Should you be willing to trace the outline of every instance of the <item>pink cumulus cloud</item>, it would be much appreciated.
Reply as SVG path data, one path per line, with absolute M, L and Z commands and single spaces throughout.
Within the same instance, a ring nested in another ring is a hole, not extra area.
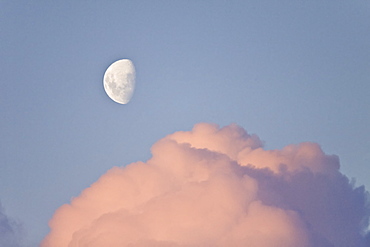
M 280 150 L 264 150 L 262 141 L 255 135 L 250 135 L 242 128 L 234 124 L 221 128 L 211 124 L 201 123 L 194 126 L 193 130 L 171 134 L 155 143 L 152 148 L 152 158 L 145 162 L 136 162 L 123 167 L 114 167 L 72 201 L 60 207 L 50 221 L 51 231 L 42 242 L 41 247 L 157 246 L 210 246 L 289 247 L 370 246 L 365 235 L 369 224 L 369 206 L 368 195 L 363 186 L 355 188 L 339 170 L 339 160 L 337 156 L 326 155 L 316 143 L 306 143 L 288 146 Z

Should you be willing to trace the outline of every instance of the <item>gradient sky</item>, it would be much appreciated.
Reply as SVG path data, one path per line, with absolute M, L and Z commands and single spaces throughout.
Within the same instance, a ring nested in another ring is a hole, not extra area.
M 341 164 L 341 171 L 350 178 L 355 178 L 357 185 L 370 186 L 370 3 L 364 0 L 344 1 L 274 1 L 249 1 L 62 1 L 58 3 L 47 1 L 0 1 L 0 80 L 1 84 L 0 107 L 1 114 L 0 143 L 1 168 L 0 175 L 0 201 L 6 214 L 22 224 L 26 235 L 26 241 L 35 247 L 49 231 L 47 223 L 57 208 L 79 194 L 110 168 L 150 158 L 150 146 L 162 137 L 179 130 L 189 130 L 198 122 L 211 122 L 221 126 L 236 123 L 263 140 L 267 149 L 281 148 L 289 144 L 310 141 L 319 143 L 326 154 L 338 154 Z M 102 79 L 106 68 L 113 62 L 122 58 L 129 58 L 135 63 L 137 80 L 135 93 L 129 105 L 119 105 L 108 98 L 104 91 Z

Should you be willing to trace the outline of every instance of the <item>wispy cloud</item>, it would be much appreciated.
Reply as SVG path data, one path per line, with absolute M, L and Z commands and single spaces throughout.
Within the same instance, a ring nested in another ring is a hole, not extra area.
M 308 143 L 287 146 L 281 150 L 264 150 L 262 141 L 255 135 L 250 135 L 242 128 L 234 124 L 221 128 L 215 125 L 202 123 L 196 125 L 192 131 L 174 133 L 158 141 L 152 148 L 153 157 L 146 162 L 136 162 L 124 167 L 114 167 L 105 174 L 95 183 L 84 191 L 69 204 L 61 206 L 50 221 L 51 232 L 42 243 L 42 247 L 159 246 L 252 246 L 260 247 L 285 246 L 346 247 L 350 246 L 365 247 L 369 244 L 365 237 L 369 218 L 369 207 L 368 194 L 363 187 L 355 187 L 339 170 L 339 160 L 337 156 L 325 155 L 318 144 Z
M 0 246 L 9 247 L 18 247 L 22 246 L 22 238 L 23 234 L 21 225 L 12 219 L 8 217 L 5 213 L 5 212 L 0 203 Z

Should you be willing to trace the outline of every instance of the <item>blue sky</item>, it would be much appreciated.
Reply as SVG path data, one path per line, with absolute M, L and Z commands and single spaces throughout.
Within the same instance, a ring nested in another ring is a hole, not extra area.
M 341 163 L 341 171 L 350 178 L 356 178 L 356 184 L 370 188 L 370 31 L 370 3 L 364 0 L 346 1 L 260 1 L 62 1 L 57 3 L 48 1 L 0 1 L 0 67 L 1 83 L 0 106 L 1 115 L 0 142 L 1 146 L 0 201 L 7 215 L 22 223 L 26 235 L 26 242 L 36 245 L 48 232 L 47 223 L 54 211 L 99 178 L 107 169 L 150 158 L 150 147 L 159 139 L 178 130 L 190 130 L 195 123 L 208 122 L 224 125 L 235 123 L 264 140 L 266 149 L 279 149 L 289 144 L 310 141 L 319 143 L 326 153 L 339 155 Z M 119 105 L 108 98 L 104 91 L 102 79 L 106 68 L 113 62 L 122 58 L 130 58 L 136 66 L 136 92 L 128 105 Z

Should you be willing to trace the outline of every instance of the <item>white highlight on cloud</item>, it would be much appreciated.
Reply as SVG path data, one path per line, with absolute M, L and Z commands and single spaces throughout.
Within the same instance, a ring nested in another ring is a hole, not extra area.
M 221 128 L 216 125 L 201 123 L 194 126 L 192 131 L 171 134 L 155 143 L 152 148 L 153 157 L 146 162 L 138 162 L 122 167 L 113 167 L 95 183 L 85 190 L 69 204 L 61 206 L 50 221 L 51 231 L 41 244 L 42 247 L 161 246 L 214 246 L 218 247 L 229 246 L 270 247 L 277 246 L 294 247 L 369 246 L 365 236 L 369 218 L 369 205 L 367 193 L 363 187 L 355 188 L 344 175 L 339 172 L 339 161 L 337 157 L 324 154 L 319 145 L 312 143 L 304 143 L 297 145 L 290 145 L 280 150 L 264 150 L 261 140 L 255 135 L 250 135 L 242 128 L 234 124 Z

